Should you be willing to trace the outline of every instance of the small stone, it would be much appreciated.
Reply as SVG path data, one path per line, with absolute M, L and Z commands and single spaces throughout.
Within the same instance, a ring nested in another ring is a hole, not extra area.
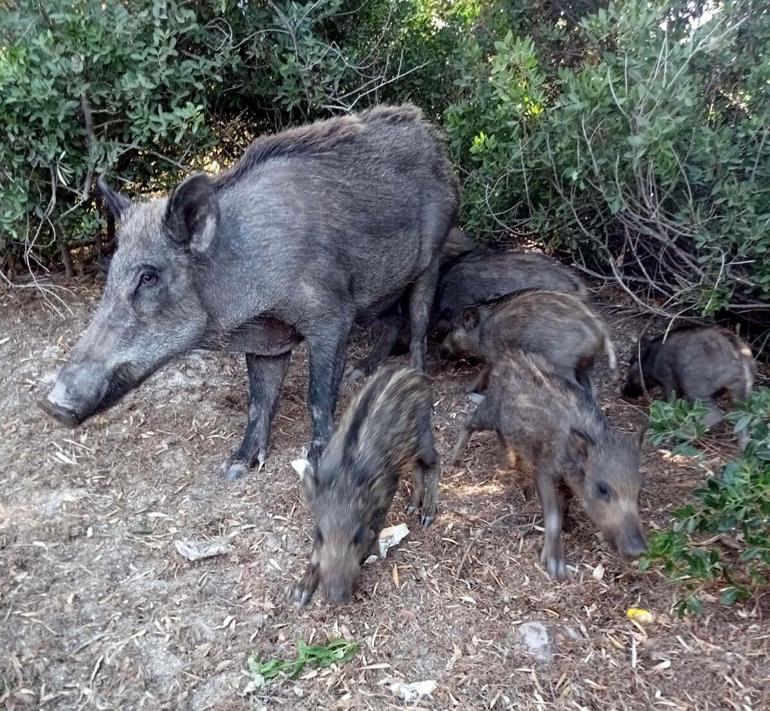
M 540 662 L 550 662 L 553 656 L 551 637 L 547 627 L 542 622 L 528 622 L 520 625 L 518 630 L 520 647 L 525 651 L 532 655 Z
M 571 639 L 575 641 L 583 641 L 584 638 L 581 632 L 570 626 L 565 626 L 564 630 L 567 636 Z

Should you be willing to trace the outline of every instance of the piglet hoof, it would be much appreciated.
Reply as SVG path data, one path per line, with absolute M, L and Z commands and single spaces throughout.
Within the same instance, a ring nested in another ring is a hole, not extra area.
M 567 572 L 566 563 L 563 558 L 557 558 L 547 555 L 544 550 L 541 556 L 541 564 L 545 567 L 548 574 L 551 577 L 558 580 L 567 578 Z
M 235 461 L 235 462 L 230 463 L 225 474 L 226 481 L 235 481 L 245 476 L 248 472 L 248 465 L 244 462 Z
M 307 459 L 311 466 L 314 471 L 317 471 L 321 457 L 322 453 L 323 453 L 324 445 L 314 442 L 308 449 Z
M 314 593 L 314 589 L 305 585 L 305 580 L 301 580 L 292 587 L 289 596 L 289 598 L 292 604 L 297 607 L 305 607 L 310 601 Z

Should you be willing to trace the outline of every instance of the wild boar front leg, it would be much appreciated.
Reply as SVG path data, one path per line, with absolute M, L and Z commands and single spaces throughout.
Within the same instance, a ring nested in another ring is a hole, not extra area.
M 249 468 L 258 462 L 260 469 L 266 460 L 268 448 L 270 428 L 277 406 L 281 388 L 290 359 L 290 353 L 272 357 L 265 357 L 247 353 L 246 360 L 249 383 L 249 418 L 243 440 L 239 448 L 228 463 L 226 478 L 231 481 L 239 478 L 247 473 Z
M 464 425 L 456 444 L 450 456 L 451 463 L 456 466 L 459 465 L 462 456 L 473 433 L 477 431 L 492 430 L 498 431 L 498 436 L 503 437 L 499 432 L 494 414 L 492 411 L 494 397 L 487 397 L 480 402 L 473 413 L 468 419 Z
M 339 393 L 339 389 L 344 365 L 345 355 L 352 319 L 348 319 L 343 322 L 328 324 L 325 332 L 307 335 L 310 361 L 308 400 L 312 424 L 312 441 L 308 453 L 308 460 L 316 471 L 321 455 L 331 436 L 333 416 Z
M 541 556 L 541 561 L 550 576 L 556 578 L 566 578 L 566 563 L 563 552 L 561 540 L 562 524 L 562 516 L 556 484 L 550 472 L 538 465 L 535 469 L 536 486 L 543 510 L 544 518 L 545 538 Z
M 317 561 L 317 554 L 314 546 L 310 561 L 302 577 L 292 588 L 290 594 L 290 599 L 293 604 L 299 607 L 307 605 L 310 601 L 319 584 L 319 567 Z
M 491 366 L 485 364 L 469 386 L 467 390 L 468 393 L 480 393 L 486 390 L 491 372 Z
M 703 419 L 704 425 L 709 428 L 713 427 L 720 423 L 724 417 L 724 414 L 716 404 L 712 398 L 703 398 L 702 402 L 707 412 Z

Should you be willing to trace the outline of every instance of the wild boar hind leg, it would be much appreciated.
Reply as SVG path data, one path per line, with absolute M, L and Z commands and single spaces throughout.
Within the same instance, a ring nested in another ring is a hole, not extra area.
M 404 324 L 404 317 L 398 305 L 381 316 L 382 330 L 376 343 L 368 355 L 354 362 L 345 372 L 345 379 L 350 382 L 355 382 L 363 376 L 369 376 L 384 360 L 389 357 L 398 339 Z
M 249 468 L 258 462 L 260 470 L 266 459 L 272 420 L 276 410 L 281 388 L 290 359 L 290 353 L 272 357 L 264 357 L 246 353 L 246 360 L 249 383 L 249 417 L 242 443 L 228 463 L 226 478 L 231 481 L 239 478 L 247 473 Z
M 412 498 L 406 509 L 407 513 L 411 514 L 421 510 L 420 522 L 423 527 L 431 524 L 437 514 L 438 486 L 440 475 L 440 462 L 438 454 L 435 449 L 432 431 L 430 424 L 430 410 L 428 410 L 423 421 L 424 427 L 420 434 L 420 450 L 414 471 L 413 490 Z
M 436 255 L 425 271 L 417 278 L 411 290 L 409 303 L 411 330 L 411 342 L 410 347 L 412 368 L 424 373 L 427 350 L 427 334 L 430 312 L 435 294 L 439 271 L 439 261 Z

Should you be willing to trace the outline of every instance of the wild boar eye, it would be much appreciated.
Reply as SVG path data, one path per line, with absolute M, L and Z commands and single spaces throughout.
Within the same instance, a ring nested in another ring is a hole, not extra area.
M 151 271 L 146 271 L 141 274 L 140 279 L 140 284 L 145 285 L 151 285 L 156 283 L 158 278 L 156 273 Z
M 323 543 L 323 536 L 320 530 L 316 528 L 315 533 L 315 540 L 318 545 L 322 545 Z
M 612 490 L 608 484 L 604 482 L 599 482 L 596 487 L 596 490 L 598 498 L 609 501 L 612 495 Z

